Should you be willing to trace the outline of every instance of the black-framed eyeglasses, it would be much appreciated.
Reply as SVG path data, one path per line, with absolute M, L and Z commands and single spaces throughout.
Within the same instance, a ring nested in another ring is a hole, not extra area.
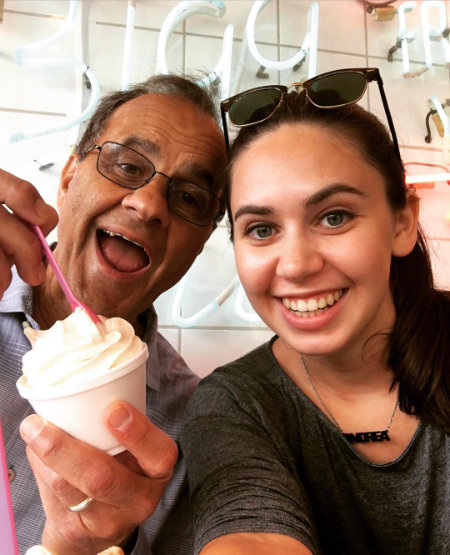
M 321 74 L 302 83 L 294 83 L 288 86 L 273 85 L 254 88 L 237 94 L 221 102 L 221 112 L 225 137 L 227 148 L 229 148 L 229 140 L 226 119 L 227 112 L 232 124 L 237 127 L 244 127 L 260 123 L 270 118 L 280 106 L 289 90 L 294 87 L 298 90 L 304 90 L 307 100 L 317 107 L 327 109 L 336 108 L 355 103 L 361 99 L 367 88 L 368 83 L 375 80 L 378 86 L 396 152 L 401 162 L 401 157 L 396 133 L 384 90 L 381 76 L 378 68 L 347 68 Z
M 161 172 L 157 171 L 153 163 L 144 156 L 134 149 L 116 142 L 107 141 L 100 146 L 96 145 L 87 150 L 86 154 L 94 150 L 98 150 L 97 171 L 104 177 L 116 184 L 126 188 L 136 190 L 146 185 L 157 175 L 161 175 L 169 181 L 167 192 L 167 202 L 170 209 L 181 218 L 196 225 L 204 227 L 212 223 L 215 219 L 224 214 L 220 199 L 205 188 L 182 179 L 174 179 Z

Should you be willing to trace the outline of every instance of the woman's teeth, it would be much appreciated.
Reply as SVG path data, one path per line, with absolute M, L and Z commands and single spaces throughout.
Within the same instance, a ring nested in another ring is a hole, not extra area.
M 286 298 L 282 298 L 283 305 L 292 312 L 298 316 L 305 317 L 312 317 L 318 315 L 327 310 L 343 296 L 343 290 L 341 289 L 317 299 L 313 298 L 309 299 L 290 300 Z

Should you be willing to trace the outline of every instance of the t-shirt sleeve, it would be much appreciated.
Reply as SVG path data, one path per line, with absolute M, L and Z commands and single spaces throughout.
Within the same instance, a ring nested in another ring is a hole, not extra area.
M 204 546 L 215 538 L 226 534 L 240 532 L 270 532 L 282 534 L 295 538 L 303 544 L 314 554 L 318 554 L 319 550 L 313 517 L 308 497 L 293 468 L 288 463 L 275 422 L 264 401 L 264 391 L 239 377 L 222 374 L 219 370 L 201 382 L 188 405 L 181 443 L 187 461 L 195 534 L 195 555 L 199 553 Z

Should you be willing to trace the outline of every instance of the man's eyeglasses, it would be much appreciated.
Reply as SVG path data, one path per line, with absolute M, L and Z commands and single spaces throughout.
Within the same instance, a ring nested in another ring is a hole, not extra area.
M 238 94 L 221 102 L 221 112 L 226 143 L 229 149 L 229 140 L 226 119 L 227 112 L 230 120 L 236 127 L 244 127 L 260 123 L 270 118 L 280 106 L 289 90 L 294 87 L 298 90 L 304 90 L 308 101 L 317 107 L 327 109 L 340 107 L 358 102 L 365 93 L 368 83 L 375 80 L 378 84 L 381 97 L 391 133 L 395 150 L 400 160 L 401 158 L 396 134 L 383 86 L 383 82 L 378 68 L 354 68 L 338 70 L 321 74 L 302 83 L 294 83 L 288 86 L 276 85 L 254 88 Z
M 118 143 L 107 141 L 101 146 L 95 145 L 88 150 L 86 154 L 94 150 L 98 150 L 97 169 L 100 174 L 114 183 L 129 189 L 138 189 L 146 185 L 157 175 L 161 175 L 169 181 L 169 186 L 167 192 L 167 202 L 170 209 L 182 219 L 199 226 L 207 226 L 217 217 L 223 213 L 220 200 L 207 189 L 182 179 L 173 179 L 165 174 L 157 171 L 153 163 L 134 149 Z

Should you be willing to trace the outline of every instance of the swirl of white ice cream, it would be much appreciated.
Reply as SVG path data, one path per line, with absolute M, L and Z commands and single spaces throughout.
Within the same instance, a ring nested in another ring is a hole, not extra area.
M 23 356 L 23 373 L 27 379 L 26 387 L 39 388 L 69 383 L 74 384 L 83 383 L 99 377 L 123 363 L 128 361 L 136 356 L 145 348 L 145 344 L 136 336 L 133 327 L 126 321 L 121 318 L 108 318 L 100 317 L 106 328 L 106 333 L 103 339 L 96 326 L 83 309 L 77 309 L 63 321 L 57 321 L 49 330 L 35 330 L 31 328 L 26 328 L 25 333 L 33 348 Z

